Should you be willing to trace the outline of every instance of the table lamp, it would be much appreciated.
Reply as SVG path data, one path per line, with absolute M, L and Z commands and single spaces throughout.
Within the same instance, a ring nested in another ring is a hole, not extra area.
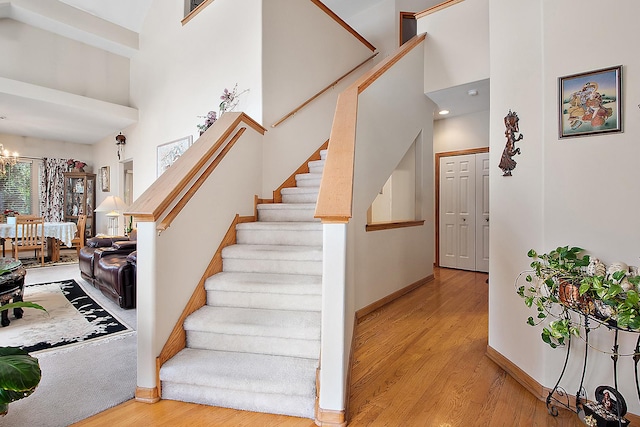
M 118 235 L 119 226 L 118 225 L 118 221 L 119 217 L 124 210 L 128 207 L 120 197 L 116 196 L 108 196 L 95 210 L 95 212 L 107 212 L 106 215 L 108 219 L 108 227 L 107 231 L 108 235 L 113 236 Z

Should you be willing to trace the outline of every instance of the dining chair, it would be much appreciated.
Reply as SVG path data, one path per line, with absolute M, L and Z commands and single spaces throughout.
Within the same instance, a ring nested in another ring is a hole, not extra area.
M 86 236 L 85 237 L 86 223 L 87 215 L 82 214 L 78 216 L 76 236 L 72 240 L 73 247 L 75 247 L 77 252 L 79 258 L 80 249 L 85 246 Z
M 12 251 L 15 259 L 18 260 L 20 251 L 33 250 L 37 259 L 38 251 L 40 251 L 41 264 L 44 266 L 44 260 L 45 242 L 43 234 L 44 234 L 44 221 L 42 217 L 30 216 L 20 216 L 16 216 L 16 223 L 15 236 L 12 240 Z

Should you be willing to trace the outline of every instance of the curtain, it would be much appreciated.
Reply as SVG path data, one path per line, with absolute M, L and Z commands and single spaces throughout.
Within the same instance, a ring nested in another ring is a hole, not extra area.
M 45 222 L 63 222 L 64 193 L 64 173 L 68 171 L 69 163 L 73 159 L 62 159 L 44 158 L 40 176 L 40 210 Z

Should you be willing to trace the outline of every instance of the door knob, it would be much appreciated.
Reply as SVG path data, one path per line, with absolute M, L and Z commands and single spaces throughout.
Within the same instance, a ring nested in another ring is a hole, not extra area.
M 463 221 L 466 222 L 466 218 L 463 218 Z

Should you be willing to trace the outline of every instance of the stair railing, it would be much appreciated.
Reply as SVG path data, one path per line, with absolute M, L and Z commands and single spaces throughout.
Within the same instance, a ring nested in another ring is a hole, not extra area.
M 205 132 L 199 139 L 132 204 L 125 215 L 133 215 L 136 222 L 159 222 L 157 227 L 158 233 L 166 230 L 206 180 L 245 131 L 246 127 L 237 128 L 239 124 L 243 123 L 263 135 L 266 131 L 262 126 L 244 113 L 228 112 L 215 122 L 213 127 Z
M 374 53 L 366 59 L 329 84 L 305 101 L 283 116 L 271 125 L 272 128 L 275 128 L 304 108 L 310 104 L 324 93 L 338 84 L 347 77 L 360 68 L 365 64 L 370 61 L 378 54 L 374 46 L 330 9 L 319 0 L 310 0 L 314 4 L 346 30 L 346 31 L 350 33 L 365 46 Z
M 323 286 L 321 365 L 318 376 L 319 395 L 316 411 L 318 425 L 344 425 L 346 421 L 346 404 L 349 392 L 349 373 L 353 347 L 353 329 L 355 325 L 357 285 L 357 267 L 355 263 L 355 237 L 367 232 L 349 226 L 353 213 L 357 126 L 366 126 L 379 113 L 381 121 L 389 112 L 389 124 L 385 133 L 391 134 L 383 146 L 371 146 L 368 139 L 378 141 L 379 136 L 371 134 L 371 130 L 363 128 L 367 136 L 362 138 L 364 158 L 359 165 L 360 170 L 371 178 L 380 179 L 382 185 L 388 176 L 377 176 L 385 173 L 376 169 L 377 164 L 385 164 L 392 173 L 394 165 L 389 167 L 390 159 L 379 159 L 388 153 L 400 160 L 408 148 L 422 131 L 424 123 L 431 112 L 423 90 L 424 80 L 424 54 L 413 50 L 423 45 L 426 35 L 422 34 L 413 38 L 384 60 L 362 76 L 339 95 L 335 112 L 315 214 L 323 222 Z M 359 209 L 364 216 L 367 208 L 362 206 L 370 191 L 377 192 L 375 187 L 363 189 L 359 187 Z M 389 111 L 391 107 L 380 103 L 416 107 L 414 114 L 403 114 L 402 107 L 397 111 Z M 412 232 L 411 243 L 424 238 L 428 232 L 426 228 Z M 393 94 L 408 99 L 384 103 L 380 99 Z M 371 87 L 373 95 L 367 98 L 365 91 Z M 395 86 L 397 90 L 389 95 L 388 89 Z M 358 117 L 364 106 L 364 119 Z M 370 151 L 377 150 L 376 158 Z M 361 177 L 360 185 L 366 186 Z
M 348 88 L 339 95 L 329 142 L 328 151 L 315 214 L 315 218 L 319 218 L 325 223 L 347 223 L 352 215 L 353 177 L 355 156 L 356 122 L 358 110 L 358 96 L 408 53 L 425 40 L 426 33 L 413 38 L 398 49 L 395 54 L 388 57 L 362 76 Z
M 180 348 L 180 339 L 173 337 L 172 331 L 180 321 L 184 308 L 192 309 L 198 302 L 190 298 L 198 286 L 203 288 L 196 299 L 202 300 L 204 279 L 221 264 L 216 248 L 225 241 L 229 225 L 239 214 L 252 216 L 254 209 L 253 197 L 260 193 L 262 185 L 262 145 L 265 129 L 244 113 L 228 112 L 223 115 L 138 198 L 124 214 L 133 216 L 138 229 L 137 286 L 138 340 L 138 360 L 136 400 L 154 403 L 160 396 L 160 385 L 157 374 L 160 364 Z
M 324 93 L 330 89 L 334 87 L 344 79 L 368 62 L 378 55 L 378 52 L 376 52 L 344 74 L 319 91 L 311 97 L 298 106 L 271 125 L 272 129 L 276 127 L 291 117 L 304 108 Z

